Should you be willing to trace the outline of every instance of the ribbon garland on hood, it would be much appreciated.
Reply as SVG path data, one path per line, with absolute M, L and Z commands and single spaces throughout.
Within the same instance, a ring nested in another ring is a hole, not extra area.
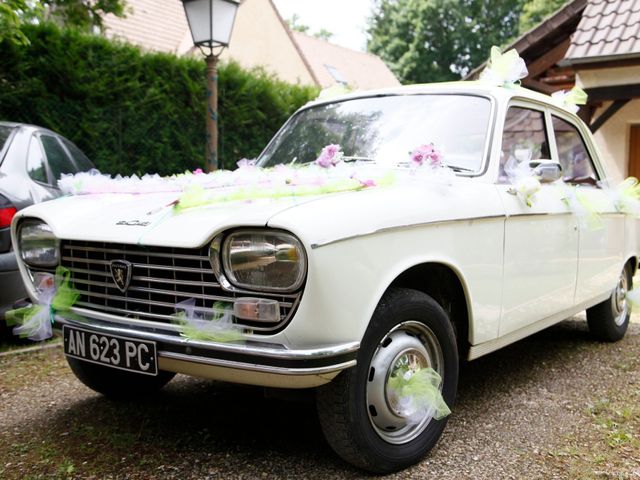
M 52 327 L 55 320 L 55 313 L 69 311 L 81 294 L 70 285 L 70 273 L 68 269 L 58 266 L 54 275 L 50 274 L 40 274 L 40 281 L 36 288 L 38 296 L 38 304 L 9 311 L 4 315 L 9 326 L 18 325 L 13 330 L 13 334 L 36 341 L 45 340 L 53 336 Z

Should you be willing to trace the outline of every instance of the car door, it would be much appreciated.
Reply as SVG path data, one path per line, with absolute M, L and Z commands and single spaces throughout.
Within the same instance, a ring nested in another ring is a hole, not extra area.
M 599 183 L 601 177 L 594 162 L 594 157 L 585 139 L 589 137 L 581 130 L 582 126 L 561 112 L 553 112 L 552 122 L 558 158 L 563 168 L 565 183 L 579 190 L 584 202 L 598 212 L 593 219 L 579 219 L 579 251 L 578 274 L 575 303 L 580 304 L 610 292 L 620 275 L 623 259 L 625 235 L 625 216 L 617 212 L 613 201 L 603 190 Z
M 503 295 L 500 326 L 500 337 L 552 316 L 573 306 L 577 274 L 578 256 L 578 231 L 577 220 L 563 199 L 562 190 L 551 184 L 543 184 L 528 206 L 522 198 L 514 194 L 515 179 L 510 174 L 516 165 L 539 159 L 550 159 L 553 139 L 549 124 L 550 118 L 544 107 L 522 102 L 512 101 L 506 113 L 503 131 L 499 176 L 497 185 L 506 213 L 504 243 Z

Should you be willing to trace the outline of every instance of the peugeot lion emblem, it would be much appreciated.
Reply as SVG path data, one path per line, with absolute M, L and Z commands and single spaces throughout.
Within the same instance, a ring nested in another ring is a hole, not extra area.
M 123 260 L 112 260 L 110 264 L 110 269 L 112 277 L 118 289 L 123 293 L 125 293 L 129 286 L 131 278 L 132 272 L 132 265 L 130 262 Z

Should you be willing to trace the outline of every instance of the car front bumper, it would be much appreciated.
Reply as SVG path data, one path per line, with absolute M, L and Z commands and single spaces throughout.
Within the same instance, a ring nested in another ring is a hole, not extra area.
M 122 323 L 121 317 L 116 323 L 110 315 L 78 309 L 70 313 L 56 314 L 54 328 L 59 329 L 66 325 L 108 335 L 114 335 L 156 342 L 159 368 L 163 370 L 222 381 L 278 388 L 307 388 L 320 386 L 329 382 L 343 370 L 355 366 L 359 343 L 355 342 L 320 346 L 307 349 L 291 349 L 283 345 L 249 340 L 242 343 L 221 343 L 188 339 L 180 336 L 178 332 L 162 329 L 162 324 L 152 327 L 130 326 Z

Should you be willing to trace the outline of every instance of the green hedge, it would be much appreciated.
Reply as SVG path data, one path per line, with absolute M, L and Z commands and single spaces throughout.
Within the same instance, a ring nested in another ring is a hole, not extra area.
M 50 23 L 23 29 L 32 43 L 25 47 L 0 42 L 0 119 L 37 124 L 58 132 L 69 138 L 87 154 L 102 172 L 126 174 L 152 172 L 168 174 L 204 166 L 205 157 L 205 111 L 206 94 L 204 60 L 189 58 L 180 58 L 167 54 L 141 52 L 139 48 L 70 30 L 62 30 Z M 244 71 L 236 63 L 221 64 L 219 71 L 219 157 L 225 168 L 233 168 L 238 159 L 257 155 L 290 114 L 317 94 L 317 88 L 290 84 L 277 80 L 260 70 Z

